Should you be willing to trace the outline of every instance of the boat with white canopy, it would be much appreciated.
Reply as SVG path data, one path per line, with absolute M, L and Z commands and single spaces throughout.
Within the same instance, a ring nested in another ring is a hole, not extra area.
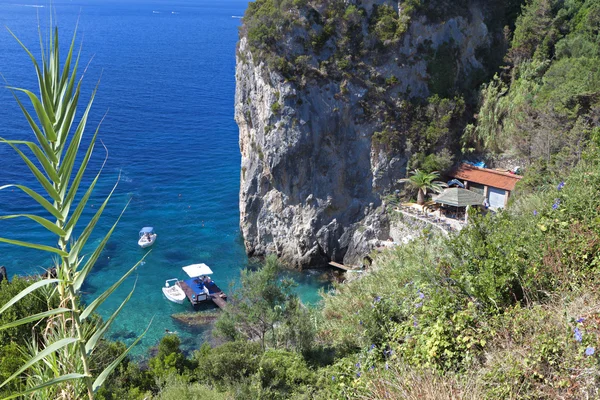
M 145 248 L 153 245 L 157 237 L 157 235 L 154 231 L 153 227 L 144 227 L 140 230 L 139 235 L 138 245 L 141 246 L 139 247 Z
M 210 277 L 214 272 L 204 263 L 200 263 L 182 267 L 183 271 L 188 275 L 189 279 L 179 280 L 175 278 L 167 280 L 162 290 L 168 300 L 179 304 L 183 304 L 183 300 L 187 296 L 191 303 L 194 305 L 211 300 L 220 307 L 222 307 L 227 296 L 221 290 Z M 174 285 L 170 284 L 174 281 Z

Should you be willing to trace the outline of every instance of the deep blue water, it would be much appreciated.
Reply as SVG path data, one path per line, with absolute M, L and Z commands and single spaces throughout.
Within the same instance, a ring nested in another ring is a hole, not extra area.
M 54 0 L 54 20 L 58 22 L 63 45 L 67 45 L 78 21 L 78 43 L 83 42 L 80 72 L 85 71 L 81 111 L 96 83 L 100 82 L 88 126 L 88 138 L 103 117 L 99 137 L 107 149 L 108 157 L 101 146 L 97 147 L 90 170 L 95 173 L 106 160 L 100 182 L 84 217 L 89 217 L 118 181 L 115 193 L 96 230 L 93 242 L 97 243 L 127 205 L 116 230 L 86 284 L 84 299 L 94 298 L 138 261 L 146 252 L 137 246 L 138 231 L 143 226 L 153 226 L 158 233 L 158 240 L 138 270 L 107 302 L 100 313 L 105 317 L 118 306 L 136 281 L 135 294 L 114 325 L 109 337 L 128 343 L 153 320 L 150 330 L 136 351 L 140 355 L 161 338 L 166 329 L 178 331 L 187 349 L 199 346 L 207 337 L 207 330 L 194 331 L 173 321 L 170 314 L 190 310 L 190 305 L 176 305 L 165 300 L 160 289 L 167 278 L 182 277 L 181 266 L 204 261 L 213 268 L 215 281 L 226 290 L 248 263 L 239 231 L 238 195 L 240 162 L 237 127 L 234 121 L 235 51 L 238 25 L 247 5 L 247 0 L 115 1 L 76 1 Z M 35 54 L 39 56 L 38 18 L 45 33 L 50 20 L 49 1 L 31 0 L 18 4 L 19 0 L 0 0 L 0 24 L 9 27 Z M 10 85 L 36 90 L 35 73 L 27 55 L 5 29 L 0 31 L 0 72 Z M 34 273 L 53 264 L 47 254 L 0 244 L 0 265 L 6 265 L 10 275 Z M 0 137 L 34 139 L 9 90 L 0 88 Z M 0 185 L 17 182 L 35 186 L 22 162 L 7 146 L 0 146 Z M 52 245 L 51 236 L 30 221 L 0 221 L 0 236 Z M 26 197 L 15 191 L 0 191 L 0 214 L 36 211 Z M 318 298 L 316 288 L 323 285 L 310 275 L 295 275 L 301 282 L 299 290 L 304 301 L 315 302 Z

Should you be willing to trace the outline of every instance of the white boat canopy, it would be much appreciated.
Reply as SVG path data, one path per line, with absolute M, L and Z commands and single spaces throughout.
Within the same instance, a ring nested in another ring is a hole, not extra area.
M 153 227 L 143 227 L 140 231 L 140 236 L 147 233 L 153 234 L 154 232 L 154 231 Z
M 205 275 L 209 275 L 213 273 L 213 272 L 206 264 L 202 263 L 198 264 L 194 264 L 187 266 L 181 268 L 186 272 L 189 277 L 193 278 Z

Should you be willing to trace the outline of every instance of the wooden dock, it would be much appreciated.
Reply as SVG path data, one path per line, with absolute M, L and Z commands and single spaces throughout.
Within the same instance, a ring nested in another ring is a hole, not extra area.
M 222 292 L 219 293 L 211 294 L 211 299 L 215 305 L 222 309 L 226 307 L 226 295 Z
M 356 267 L 350 266 L 346 266 L 342 264 L 332 261 L 328 263 L 330 265 L 337 268 L 347 271 L 357 271 L 361 269 Z
M 193 289 L 189 287 L 185 281 L 178 281 L 179 286 L 182 288 L 188 299 L 193 306 L 210 301 L 211 301 L 220 308 L 225 308 L 226 304 L 227 295 L 215 284 L 211 285 L 210 289 L 210 294 L 207 299 L 198 301 L 196 297 L 196 294 Z

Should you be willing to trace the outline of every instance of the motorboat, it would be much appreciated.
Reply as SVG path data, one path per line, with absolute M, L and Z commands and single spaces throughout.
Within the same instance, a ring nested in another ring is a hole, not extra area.
M 138 245 L 142 248 L 146 248 L 149 247 L 153 245 L 157 237 L 157 235 L 154 231 L 153 227 L 144 227 L 140 230 L 139 235 Z
M 199 264 L 194 264 L 182 267 L 183 271 L 188 275 L 189 279 L 179 280 L 175 278 L 167 280 L 162 290 L 168 300 L 181 304 L 187 296 L 193 306 L 203 302 L 212 301 L 221 307 L 227 297 L 210 277 L 214 273 L 205 263 Z M 173 284 L 170 282 L 176 282 Z
M 210 294 L 209 288 L 212 281 L 209 276 L 214 272 L 205 263 L 201 263 L 199 264 L 194 264 L 182 267 L 183 271 L 188 275 L 190 279 L 184 280 L 183 283 L 193 291 L 191 300 L 193 304 L 210 300 Z
M 165 285 L 162 289 L 163 293 L 167 299 L 175 303 L 179 304 L 183 304 L 186 297 L 186 295 L 182 288 L 179 286 L 177 277 L 172 279 L 165 280 Z

